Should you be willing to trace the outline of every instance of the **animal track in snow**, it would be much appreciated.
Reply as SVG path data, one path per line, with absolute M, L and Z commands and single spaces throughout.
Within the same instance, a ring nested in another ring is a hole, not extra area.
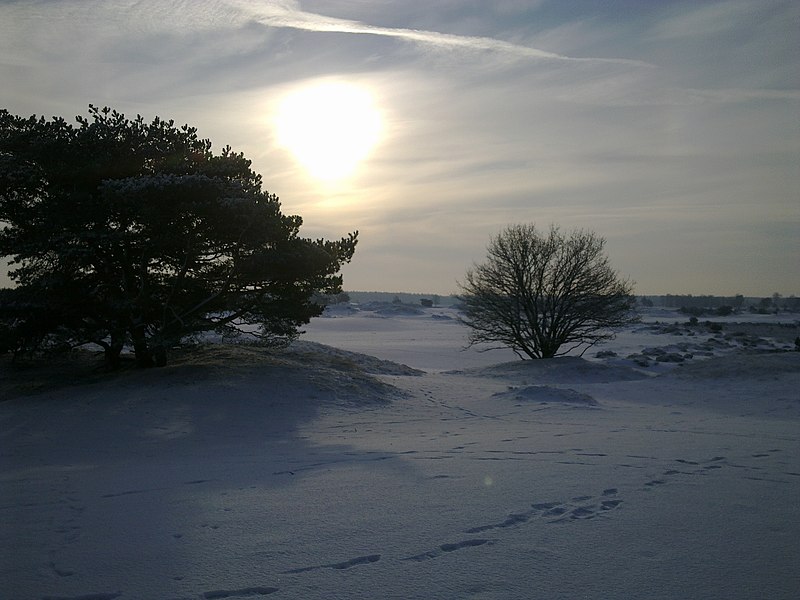
M 478 538 L 469 539 L 454 543 L 446 543 L 433 550 L 420 554 L 403 558 L 402 560 L 419 562 L 429 560 L 440 556 L 445 553 L 449 553 L 466 548 L 475 547 L 485 545 L 493 545 L 497 540 Z
M 41 600 L 113 600 L 121 596 L 121 591 L 116 593 L 100 593 L 66 597 L 67 596 L 43 596 Z
M 618 498 L 613 500 L 604 500 L 597 504 L 595 503 L 586 505 L 582 505 L 569 509 L 569 507 L 556 507 L 560 509 L 559 514 L 564 515 L 559 518 L 549 521 L 549 523 L 560 523 L 578 520 L 583 520 L 592 519 L 602 512 L 612 510 L 618 507 L 623 501 Z
M 713 458 L 705 460 L 674 459 L 676 462 L 685 467 L 694 467 L 686 470 L 672 469 L 667 469 L 661 474 L 665 477 L 671 477 L 677 475 L 690 475 L 703 474 L 709 471 L 721 469 L 725 466 L 729 466 L 727 457 L 721 456 L 714 456 Z M 657 486 L 666 484 L 668 480 L 661 478 L 656 478 L 644 483 L 645 489 L 651 489 Z
M 658 485 L 662 485 L 666 483 L 666 481 L 661 479 L 656 479 L 646 482 L 644 485 L 647 487 L 653 487 Z
M 589 495 L 584 495 L 582 496 L 578 496 L 571 499 L 574 502 L 580 502 L 591 499 L 593 497 Z
M 584 495 L 574 497 L 568 502 L 542 502 L 532 504 L 530 510 L 512 513 L 503 521 L 474 527 L 466 530 L 466 533 L 478 533 L 489 530 L 507 528 L 526 523 L 534 518 L 544 519 L 547 523 L 559 523 L 574 520 L 593 518 L 602 512 L 611 511 L 624 502 L 620 499 L 610 499 L 618 493 L 616 488 L 607 488 L 602 493 L 601 497 L 606 499 L 599 502 L 587 503 L 595 497 Z
M 465 533 L 478 533 L 492 529 L 505 528 L 527 522 L 532 515 L 532 513 L 512 513 L 503 521 L 498 523 L 474 527 L 466 530 Z
M 381 558 L 381 554 L 372 554 L 374 555 L 369 555 L 357 557 L 342 562 L 304 567 L 282 571 L 281 574 L 295 574 L 307 572 L 319 569 L 327 568 L 341 570 L 348 569 L 356 566 L 378 562 Z
M 373 563 L 379 561 L 382 555 L 378 554 L 374 554 L 355 558 L 339 563 L 330 564 L 325 566 L 338 570 L 347 569 L 359 565 Z
M 663 471 L 661 477 L 655 478 L 644 483 L 644 490 L 648 491 L 668 483 L 672 477 L 679 475 L 684 476 L 706 476 L 713 472 L 729 467 L 739 469 L 745 473 L 750 472 L 759 473 L 763 471 L 763 467 L 745 460 L 748 458 L 762 459 L 768 458 L 781 449 L 771 449 L 750 454 L 745 457 L 739 457 L 739 460 L 745 459 L 742 463 L 732 462 L 729 457 L 719 455 L 706 459 L 691 460 L 681 458 L 673 459 L 681 468 L 670 468 Z M 762 481 L 772 481 L 780 483 L 788 483 L 784 479 L 770 479 L 759 476 L 741 474 L 742 479 Z M 784 472 L 785 475 L 800 475 L 795 472 Z
M 105 494 L 100 497 L 104 498 L 114 498 L 124 496 L 142 494 L 159 491 L 163 491 L 168 488 L 149 488 L 147 489 L 140 489 L 123 491 L 123 492 Z
M 240 597 L 265 596 L 273 593 L 279 591 L 279 588 L 262 586 L 255 586 L 257 587 L 252 587 L 233 590 L 216 590 L 203 593 L 202 598 L 209 600 L 215 600 Z
M 481 533 L 492 530 L 516 527 L 537 520 L 549 524 L 562 524 L 604 516 L 620 507 L 625 501 L 618 497 L 619 490 L 615 487 L 607 487 L 598 496 L 584 495 L 573 496 L 568 501 L 553 501 L 531 503 L 530 509 L 511 513 L 503 520 L 466 529 L 465 533 L 472 534 Z M 720 469 L 726 466 L 733 466 L 725 456 L 715 456 L 711 458 L 697 460 L 673 459 L 686 470 L 669 469 L 663 472 L 662 477 L 654 478 L 644 483 L 644 491 L 655 489 L 668 483 L 670 477 L 676 475 L 705 475 L 709 470 Z M 482 538 L 475 538 L 454 544 L 444 544 L 433 550 L 401 559 L 408 561 L 425 561 L 462 548 L 487 544 L 491 545 L 499 541 Z M 630 458 L 645 459 L 657 461 L 658 457 L 646 456 L 631 456 Z M 793 472 L 786 474 L 800 476 L 800 473 Z M 643 469 L 649 468 L 645 466 L 636 466 Z

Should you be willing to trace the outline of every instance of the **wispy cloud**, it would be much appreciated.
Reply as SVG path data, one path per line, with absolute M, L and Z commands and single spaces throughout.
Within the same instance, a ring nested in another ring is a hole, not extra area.
M 800 89 L 739 89 L 734 88 L 730 89 L 689 89 L 683 90 L 686 96 L 686 103 L 704 103 L 708 102 L 717 103 L 727 103 L 744 102 L 754 100 L 800 101 Z
M 656 39 L 668 40 L 679 39 L 697 36 L 707 36 L 729 31 L 739 26 L 743 23 L 752 22 L 755 16 L 764 9 L 769 7 L 769 2 L 764 4 L 745 1 L 728 1 L 722 2 L 700 3 L 688 11 L 684 6 L 680 12 L 671 17 L 660 22 L 653 32 Z
M 546 51 L 489 37 L 456 35 L 440 32 L 401 28 L 378 27 L 357 21 L 326 16 L 301 10 L 297 2 L 276 1 L 256 5 L 242 0 L 231 0 L 231 4 L 250 14 L 251 18 L 267 26 L 317 32 L 329 32 L 381 36 L 394 38 L 438 49 L 460 49 L 470 51 L 485 51 L 498 53 L 511 57 L 526 59 L 607 63 L 640 66 L 652 66 L 642 61 L 622 58 L 587 57 L 574 57 Z

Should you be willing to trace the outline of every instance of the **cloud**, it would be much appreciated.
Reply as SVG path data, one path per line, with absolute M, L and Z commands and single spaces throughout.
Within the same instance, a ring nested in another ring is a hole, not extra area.
M 301 10 L 298 3 L 280 0 L 257 5 L 239 0 L 231 0 L 231 4 L 236 6 L 260 23 L 272 27 L 288 28 L 308 31 L 383 36 L 394 38 L 444 50 L 455 49 L 496 52 L 511 57 L 525 59 L 607 63 L 637 66 L 651 66 L 642 61 L 620 58 L 573 57 L 546 51 L 489 37 L 456 35 L 439 32 L 401 28 L 377 27 L 359 21 L 326 16 Z
M 685 103 L 735 103 L 756 100 L 800 101 L 800 89 L 741 89 L 731 88 L 729 89 L 688 89 L 682 90 L 686 99 Z
M 531 221 L 596 228 L 618 252 L 620 267 L 640 282 L 644 291 L 745 291 L 742 278 L 719 278 L 701 262 L 708 256 L 745 256 L 760 243 L 765 258 L 750 262 L 772 278 L 768 288 L 782 289 L 781 278 L 798 278 L 789 230 L 797 231 L 798 62 L 793 25 L 800 13 L 797 0 L 655 3 L 608 2 L 602 4 L 509 0 L 506 5 L 459 0 L 437 2 L 377 0 L 21 0 L 0 2 L 0 104 L 13 112 L 74 115 L 91 103 L 111 105 L 128 114 L 157 115 L 198 126 L 203 136 L 246 153 L 270 190 L 282 195 L 286 212 L 304 216 L 304 235 L 334 237 L 356 228 L 362 231 L 362 246 L 346 277 L 349 287 L 391 287 L 445 292 L 471 258 L 480 258 L 489 235 L 509 222 Z M 336 189 L 319 187 L 275 143 L 269 116 L 285 93 L 321 79 L 344 80 L 370 88 L 385 113 L 387 136 L 353 179 Z M 678 251 L 685 259 L 668 279 L 660 272 Z M 723 220 L 727 231 L 742 230 L 739 239 L 720 230 Z
M 688 10 L 684 7 L 675 15 L 662 21 L 653 30 L 654 38 L 661 40 L 672 40 L 700 36 L 706 36 L 723 33 L 734 29 L 743 23 L 752 22 L 756 14 L 769 5 L 769 1 L 764 3 L 748 1 L 732 1 L 728 0 L 724 2 L 698 3 Z

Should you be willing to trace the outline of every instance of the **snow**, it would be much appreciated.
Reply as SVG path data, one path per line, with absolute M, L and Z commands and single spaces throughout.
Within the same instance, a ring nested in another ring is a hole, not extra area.
M 0 597 L 12 600 L 143 600 L 271 598 L 525 599 L 610 598 L 796 598 L 800 583 L 800 394 L 800 352 L 786 351 L 797 332 L 788 328 L 783 338 L 735 336 L 733 321 L 722 332 L 654 329 L 647 323 L 629 328 L 615 341 L 576 358 L 521 362 L 509 351 L 462 350 L 466 334 L 451 308 L 416 311 L 337 310 L 311 323 L 301 341 L 283 353 L 246 346 L 212 346 L 179 356 L 166 368 L 79 379 L 77 369 L 57 382 L 3 365 L 0 410 Z M 658 362 L 658 351 L 681 354 L 682 362 Z M 596 359 L 596 351 L 616 353 Z

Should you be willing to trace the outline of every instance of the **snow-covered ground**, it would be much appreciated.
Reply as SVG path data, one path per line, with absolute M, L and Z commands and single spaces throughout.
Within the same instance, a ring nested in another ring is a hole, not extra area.
M 212 346 L 177 358 L 165 369 L 126 372 L 53 386 L 34 372 L 0 371 L 0 457 L 0 599 L 150 600 L 242 598 L 363 599 L 797 598 L 800 584 L 800 352 L 787 351 L 797 333 L 789 327 L 777 339 L 738 331 L 731 320 L 719 332 L 682 326 L 680 319 L 649 319 L 581 358 L 518 362 L 510 351 L 462 351 L 466 334 L 451 309 L 347 311 L 341 308 L 311 323 L 301 341 L 288 351 L 273 353 L 250 347 Z

